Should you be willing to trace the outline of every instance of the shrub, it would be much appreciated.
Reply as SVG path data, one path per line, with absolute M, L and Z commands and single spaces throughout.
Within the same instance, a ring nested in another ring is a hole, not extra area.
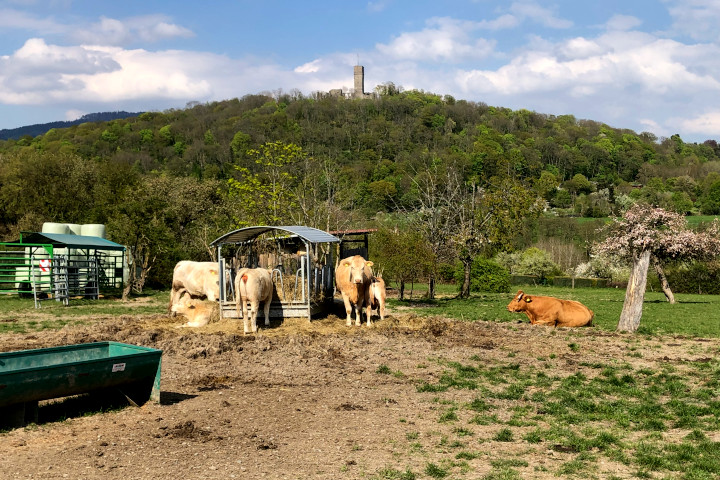
M 556 276 L 562 274 L 562 269 L 551 259 L 551 255 L 547 251 L 532 247 L 523 251 L 510 254 L 504 253 L 499 254 L 495 257 L 496 262 L 508 269 L 514 275 L 525 275 L 536 276 L 540 278 L 540 283 L 545 283 L 545 278 Z
M 484 292 L 501 293 L 510 291 L 510 275 L 507 269 L 488 259 L 480 257 L 478 257 L 473 260 L 470 273 L 470 292 Z M 455 269 L 455 279 L 458 285 L 462 286 L 464 279 L 464 271 L 462 265 L 458 264 Z
M 666 269 L 666 275 L 671 288 L 677 293 L 714 294 L 720 294 L 720 262 L 716 261 L 712 262 L 695 262 L 673 266 Z

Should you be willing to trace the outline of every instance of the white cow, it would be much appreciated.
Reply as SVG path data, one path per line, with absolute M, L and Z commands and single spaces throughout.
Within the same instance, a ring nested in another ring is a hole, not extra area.
M 187 293 L 193 297 L 205 297 L 208 301 L 215 302 L 219 300 L 219 270 L 218 263 L 212 262 L 179 261 L 174 268 L 169 308 L 173 315 L 176 313 L 172 311 L 172 306 L 178 303 L 183 294 Z
M 188 320 L 182 327 L 200 327 L 208 324 L 211 318 L 218 308 L 216 303 L 193 298 L 189 295 L 185 293 L 176 304 L 172 305 L 171 309 L 172 313 L 184 315 Z
M 237 273 L 235 281 L 235 292 L 237 301 L 236 305 L 238 317 L 240 316 L 242 308 L 242 316 L 244 323 L 244 333 L 253 333 L 257 332 L 257 318 L 260 302 L 264 303 L 265 326 L 270 326 L 269 314 L 273 293 L 273 284 L 270 272 L 262 268 L 242 268 Z M 250 312 L 247 311 L 247 303 L 250 302 Z

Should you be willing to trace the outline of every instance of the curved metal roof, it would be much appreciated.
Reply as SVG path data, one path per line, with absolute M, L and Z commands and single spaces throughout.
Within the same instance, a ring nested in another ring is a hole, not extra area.
M 302 226 L 255 226 L 239 229 L 226 234 L 213 241 L 210 245 L 215 246 L 226 244 L 234 244 L 245 243 L 253 240 L 259 236 L 270 231 L 277 230 L 283 231 L 292 235 L 296 235 L 306 241 L 312 243 L 335 243 L 340 242 L 339 238 L 321 230 L 310 227 Z

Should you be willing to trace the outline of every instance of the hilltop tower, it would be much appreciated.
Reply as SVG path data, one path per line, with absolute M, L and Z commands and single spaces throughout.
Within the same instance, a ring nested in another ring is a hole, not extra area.
M 354 68 L 354 95 L 356 98 L 360 98 L 364 96 L 364 66 L 356 65 Z

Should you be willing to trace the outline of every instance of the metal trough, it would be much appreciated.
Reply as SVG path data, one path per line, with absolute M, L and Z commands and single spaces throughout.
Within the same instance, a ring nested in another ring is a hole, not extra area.
M 15 427 L 37 420 L 37 401 L 114 388 L 119 390 L 133 403 L 139 405 L 149 400 L 160 401 L 161 350 L 109 341 L 47 348 L 0 353 L 0 424 Z

